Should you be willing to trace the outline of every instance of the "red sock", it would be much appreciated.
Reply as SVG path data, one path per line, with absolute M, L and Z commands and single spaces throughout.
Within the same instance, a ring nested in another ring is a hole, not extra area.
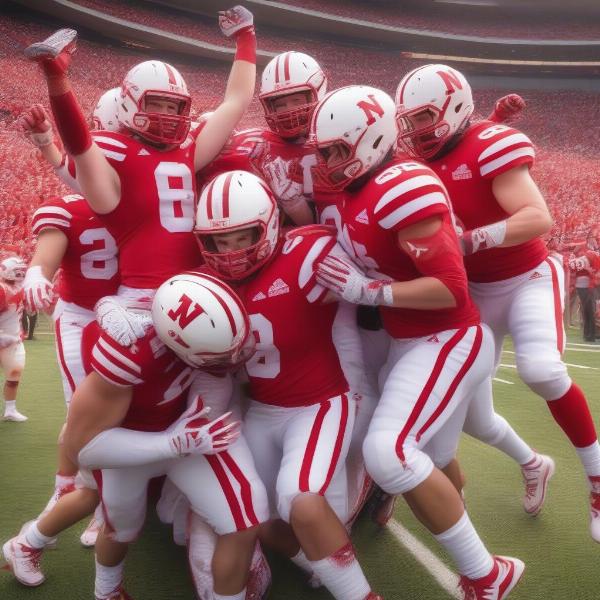
M 548 406 L 556 422 L 562 429 L 573 445 L 577 448 L 583 448 L 589 446 L 597 441 L 597 434 L 589 408 L 584 394 L 577 384 L 573 383 L 568 391 L 560 398 L 556 400 L 547 401 Z

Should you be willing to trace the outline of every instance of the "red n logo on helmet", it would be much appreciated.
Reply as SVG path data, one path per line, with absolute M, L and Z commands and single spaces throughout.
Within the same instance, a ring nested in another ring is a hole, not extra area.
M 446 95 L 452 94 L 458 89 L 462 90 L 463 86 L 457 74 L 450 70 L 448 71 L 436 71 L 443 81 L 446 87 Z
M 368 97 L 371 102 L 365 101 L 367 100 L 362 100 L 357 103 L 357 106 L 363 110 L 367 118 L 367 125 L 372 125 L 376 120 L 373 114 L 377 114 L 380 118 L 384 115 L 384 110 L 373 95 L 369 93 Z
M 173 321 L 178 322 L 179 326 L 184 329 L 195 319 L 205 311 L 200 305 L 196 304 L 192 305 L 192 300 L 185 294 L 183 294 L 179 300 L 179 307 L 175 310 L 171 309 L 167 314 Z

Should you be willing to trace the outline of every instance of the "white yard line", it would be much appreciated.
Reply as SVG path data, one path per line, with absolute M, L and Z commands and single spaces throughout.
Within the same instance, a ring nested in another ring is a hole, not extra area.
M 516 369 L 516 365 L 503 363 L 500 363 L 499 365 L 500 367 L 511 368 Z
M 454 573 L 428 548 L 399 523 L 395 520 L 391 519 L 387 526 L 398 542 L 406 548 L 415 558 L 432 576 L 441 587 L 453 598 L 460 600 L 463 596 L 458 587 L 458 576 Z
M 506 384 L 510 385 L 514 385 L 514 382 L 513 382 L 496 377 L 494 377 L 493 380 L 496 381 Z
M 598 344 L 589 344 L 581 343 L 567 342 L 567 345 L 578 346 L 589 348 L 591 348 L 600 349 L 600 345 L 599 347 Z
M 584 365 L 581 365 L 569 363 L 565 363 L 567 366 L 576 368 L 585 369 L 599 370 L 598 368 Z
M 597 349 L 593 349 L 575 348 L 567 346 L 566 350 L 570 352 L 574 352 L 595 353 L 600 353 L 600 347 L 597 347 Z

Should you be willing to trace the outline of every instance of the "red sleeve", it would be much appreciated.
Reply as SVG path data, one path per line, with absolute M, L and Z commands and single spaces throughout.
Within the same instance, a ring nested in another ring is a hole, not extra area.
M 492 179 L 505 172 L 522 165 L 533 166 L 535 155 L 533 143 L 525 134 L 509 126 L 485 122 L 474 133 L 474 148 L 475 156 L 481 177 L 485 179 Z
M 68 203 L 61 199 L 55 199 L 44 204 L 34 212 L 32 219 L 32 233 L 37 236 L 44 230 L 50 228 L 57 229 L 67 234 L 70 227 L 73 216 L 72 212 L 69 210 Z M 78 200 L 83 197 L 77 196 Z
M 0 312 L 2 312 L 6 310 L 8 306 L 8 300 L 6 290 L 3 285 L 0 284 Z

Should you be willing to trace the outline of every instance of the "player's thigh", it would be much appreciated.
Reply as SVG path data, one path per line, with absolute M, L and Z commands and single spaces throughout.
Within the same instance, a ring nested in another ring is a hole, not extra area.
M 212 455 L 193 456 L 174 461 L 169 467 L 168 476 L 187 497 L 193 511 L 209 524 L 220 535 L 243 530 L 257 525 L 269 518 L 268 504 L 266 490 L 256 470 L 252 456 L 245 441 L 242 436 L 226 451 Z
M 63 381 L 63 387 L 65 395 L 65 400 L 68 405 L 75 389 L 85 378 L 86 374 L 83 364 L 81 344 L 82 340 L 83 330 L 87 323 L 82 317 L 69 319 L 69 313 L 65 311 L 55 321 L 55 338 L 57 357 Z

